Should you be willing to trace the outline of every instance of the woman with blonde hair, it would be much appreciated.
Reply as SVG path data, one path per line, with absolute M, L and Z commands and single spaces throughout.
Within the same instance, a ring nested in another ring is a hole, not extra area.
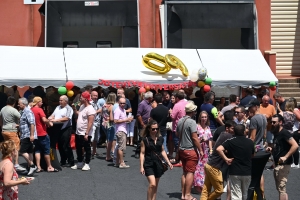
M 213 153 L 212 152 L 212 140 L 211 142 L 212 136 L 211 131 L 209 126 L 210 124 L 208 113 L 206 111 L 202 111 L 199 115 L 197 126 L 197 132 L 199 141 L 201 145 L 201 152 L 197 152 L 200 154 L 197 166 L 196 165 L 196 170 L 194 174 L 194 188 L 200 193 L 202 192 L 203 184 L 204 186 L 205 174 L 204 167 L 208 160 L 209 154 Z
M 296 120 L 296 115 L 295 117 L 294 111 L 295 105 L 294 107 L 294 102 L 290 101 L 287 101 L 285 107 L 285 111 L 280 112 L 279 114 L 283 116 L 284 120 L 283 124 L 283 128 L 287 130 L 291 133 L 293 132 L 293 128 Z
M 113 161 L 112 154 L 113 156 L 114 149 L 114 145 L 113 145 L 115 134 L 115 129 L 113 121 L 114 121 L 113 113 L 113 109 L 114 105 L 116 102 L 116 94 L 111 92 L 111 93 L 108 94 L 106 101 L 102 108 L 102 123 L 106 136 L 107 143 L 106 152 L 106 161 L 111 162 Z
M 0 199 L 7 200 L 14 200 L 18 199 L 18 186 L 16 186 L 21 184 L 26 185 L 30 184 L 30 183 L 27 178 L 18 179 L 18 175 L 15 170 L 12 161 L 15 157 L 17 152 L 16 147 L 13 141 L 12 140 L 8 140 L 4 142 L 3 141 L 0 145 L 0 149 L 2 154 L 2 160 L 0 163 Z
M 162 159 L 166 160 L 171 170 L 173 167 L 169 160 L 163 147 L 164 139 L 159 132 L 158 123 L 152 119 L 147 125 L 143 132 L 141 134 L 142 139 L 141 143 L 140 160 L 140 173 L 147 176 L 147 181 L 148 179 L 149 184 L 147 192 L 147 200 L 155 200 L 159 181 L 160 177 L 164 174 L 162 163 Z

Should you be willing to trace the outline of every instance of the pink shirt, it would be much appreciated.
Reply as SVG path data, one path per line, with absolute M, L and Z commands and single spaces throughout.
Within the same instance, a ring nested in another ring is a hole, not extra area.
M 172 128 L 175 133 L 178 123 L 179 119 L 180 119 L 186 115 L 185 108 L 185 107 L 187 103 L 188 102 L 184 99 L 183 99 L 179 101 L 174 105 L 171 116 L 172 120 Z
M 114 119 L 117 120 L 122 120 L 127 118 L 127 117 L 125 109 L 121 109 L 119 105 L 115 110 L 114 113 Z M 121 131 L 127 134 L 127 123 L 125 122 L 123 123 L 118 123 L 114 126 L 116 126 L 116 133 Z
M 85 105 L 81 105 L 79 111 L 77 122 L 77 127 L 76 134 L 79 135 L 85 135 L 88 125 L 88 117 L 91 115 L 95 115 L 96 113 L 96 112 L 92 105 L 88 105 L 86 108 Z M 88 134 L 90 136 L 92 136 L 93 128 L 92 126 Z

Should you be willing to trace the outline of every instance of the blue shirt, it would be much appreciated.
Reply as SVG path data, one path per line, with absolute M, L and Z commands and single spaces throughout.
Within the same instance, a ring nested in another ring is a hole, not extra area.
M 34 126 L 34 139 L 37 139 L 37 135 L 35 123 L 35 118 L 33 113 L 27 106 L 22 112 L 21 110 L 20 124 L 19 129 L 21 134 L 20 139 L 29 138 L 30 138 L 30 127 L 32 123 Z

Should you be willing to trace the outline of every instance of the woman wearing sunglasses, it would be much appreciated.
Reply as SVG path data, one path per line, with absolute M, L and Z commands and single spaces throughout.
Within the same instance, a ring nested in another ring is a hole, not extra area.
M 147 192 L 147 200 L 155 200 L 157 191 L 158 184 L 160 177 L 164 174 L 162 163 L 162 159 L 166 160 L 171 170 L 173 167 L 168 158 L 163 147 L 164 138 L 160 134 L 157 122 L 152 119 L 147 125 L 143 132 L 141 134 L 142 139 L 141 143 L 140 162 L 140 172 L 142 175 L 146 175 L 149 184 Z

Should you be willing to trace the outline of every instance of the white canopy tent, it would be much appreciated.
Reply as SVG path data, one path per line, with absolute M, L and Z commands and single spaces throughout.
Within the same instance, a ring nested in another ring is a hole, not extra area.
M 11 86 L 16 85 L 20 87 L 29 86 L 35 87 L 40 85 L 44 87 L 53 86 L 58 87 L 64 85 L 66 82 L 66 75 L 64 62 L 63 49 L 61 48 L 28 47 L 6 46 L 0 46 L 0 65 L 1 69 L 0 78 L 0 85 Z
M 146 68 L 142 62 L 142 57 L 151 52 L 157 53 L 163 56 L 167 54 L 171 54 L 177 57 L 183 62 L 190 72 L 203 66 L 207 68 L 208 76 L 212 78 L 214 87 L 233 87 L 240 86 L 244 87 L 253 86 L 266 85 L 271 81 L 278 81 L 270 69 L 259 50 L 210 50 L 202 49 L 198 50 L 194 49 L 161 49 L 139 48 L 67 48 L 23 47 L 0 46 L 0 64 L 1 68 L 0 85 L 12 86 L 13 85 L 24 86 L 26 85 L 34 87 L 40 85 L 44 87 L 51 86 L 58 87 L 65 84 L 67 79 L 73 81 L 76 86 L 81 87 L 90 84 L 97 87 L 99 79 L 114 81 L 129 81 L 127 80 L 141 81 L 156 84 L 174 84 L 189 80 L 189 77 L 184 77 L 179 69 L 172 69 L 166 74 L 159 74 Z M 65 67 L 64 58 L 66 63 L 66 70 Z

